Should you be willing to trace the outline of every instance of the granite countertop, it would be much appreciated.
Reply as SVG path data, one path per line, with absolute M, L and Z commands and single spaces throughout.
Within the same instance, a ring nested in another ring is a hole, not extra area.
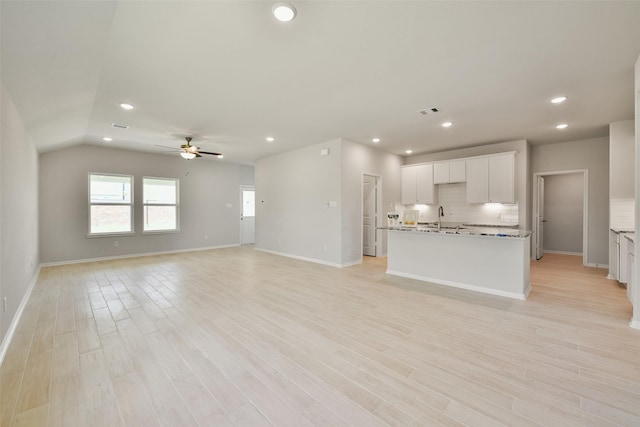
M 508 237 L 525 238 L 531 235 L 532 231 L 520 230 L 509 227 L 483 226 L 471 226 L 446 224 L 442 226 L 440 230 L 435 226 L 428 226 L 420 225 L 416 227 L 399 226 L 383 227 L 378 228 L 393 231 L 397 231 L 417 233 L 431 233 L 453 235 L 476 236 L 503 237 Z

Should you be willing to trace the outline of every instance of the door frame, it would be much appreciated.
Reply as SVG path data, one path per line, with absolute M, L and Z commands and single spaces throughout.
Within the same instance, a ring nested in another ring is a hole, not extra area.
M 243 223 L 243 190 L 251 190 L 255 192 L 255 185 L 241 184 L 239 190 L 239 241 L 242 246 L 242 237 L 243 229 L 242 231 Z M 254 242 L 255 240 L 255 219 L 257 214 L 257 210 L 255 210 L 254 219 Z
M 364 236 L 363 233 L 363 215 L 364 193 L 364 177 L 369 176 L 375 178 L 376 203 L 375 204 L 375 220 L 376 228 L 375 237 L 376 235 L 375 244 L 375 257 L 379 257 L 384 256 L 382 250 L 383 246 L 382 241 L 378 234 L 380 230 L 376 229 L 381 225 L 382 212 L 382 182 L 383 178 L 378 174 L 363 171 L 361 174 L 360 185 L 360 199 L 359 220 L 360 246 L 359 250 L 360 254 L 360 262 L 362 262 L 364 256 L 363 251 Z
M 546 176 L 572 174 L 583 174 L 583 247 L 582 254 L 584 266 L 589 266 L 588 259 L 588 228 L 589 224 L 588 205 L 588 169 L 576 169 L 574 170 L 553 171 L 543 172 L 537 172 L 533 174 L 532 217 L 533 232 L 537 234 L 538 228 L 536 218 L 536 214 L 538 206 L 538 193 L 537 182 L 539 176 L 545 177 Z M 532 249 L 531 251 L 532 257 L 535 261 L 536 247 L 536 240 L 535 236 L 531 241 L 532 245 Z

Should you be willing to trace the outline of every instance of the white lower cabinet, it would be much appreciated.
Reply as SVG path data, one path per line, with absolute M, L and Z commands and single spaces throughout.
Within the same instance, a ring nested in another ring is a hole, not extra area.
M 609 273 L 608 278 L 618 280 L 620 276 L 619 270 L 620 262 L 619 264 L 620 250 L 620 236 L 619 232 L 614 231 L 610 229 L 609 248 Z
M 634 262 L 634 245 L 633 241 L 629 241 L 627 247 L 627 295 L 632 304 L 634 303 L 634 298 L 635 288 L 633 280 Z

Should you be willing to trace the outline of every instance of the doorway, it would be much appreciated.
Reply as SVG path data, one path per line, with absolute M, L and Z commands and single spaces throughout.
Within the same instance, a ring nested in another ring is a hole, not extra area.
M 533 224 L 532 253 L 537 260 L 541 259 L 545 252 L 575 255 L 582 255 L 584 265 L 588 265 L 588 170 L 570 170 L 538 173 L 534 173 L 533 186 Z
M 240 188 L 241 214 L 240 219 L 241 245 L 252 244 L 255 242 L 255 187 L 251 186 L 241 185 Z
M 381 251 L 379 247 L 377 228 L 379 220 L 379 202 L 381 201 L 380 188 L 380 177 L 368 174 L 363 174 L 362 187 L 362 255 L 374 257 L 381 255 Z

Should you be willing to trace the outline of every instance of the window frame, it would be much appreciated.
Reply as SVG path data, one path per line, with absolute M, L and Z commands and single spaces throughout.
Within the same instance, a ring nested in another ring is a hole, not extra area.
M 135 205 L 134 201 L 135 191 L 135 177 L 132 175 L 95 172 L 89 172 L 87 176 L 87 187 L 88 209 L 88 227 L 87 238 L 94 238 L 107 237 L 130 236 L 135 235 L 135 218 L 134 211 Z M 128 178 L 130 182 L 130 199 L 129 203 L 118 203 L 92 202 L 91 183 L 91 176 L 111 176 L 124 178 Z M 122 231 L 106 232 L 92 233 L 91 229 L 92 219 L 92 206 L 130 206 L 130 231 Z
M 142 227 L 141 234 L 145 235 L 152 234 L 163 234 L 178 233 L 182 230 L 180 230 L 180 178 L 148 176 L 143 176 L 142 179 Z M 176 211 L 176 229 L 151 230 L 145 230 L 145 211 L 148 206 L 166 206 L 175 207 Z M 145 179 L 156 180 L 173 181 L 175 184 L 175 204 L 165 203 L 147 203 L 145 197 Z

